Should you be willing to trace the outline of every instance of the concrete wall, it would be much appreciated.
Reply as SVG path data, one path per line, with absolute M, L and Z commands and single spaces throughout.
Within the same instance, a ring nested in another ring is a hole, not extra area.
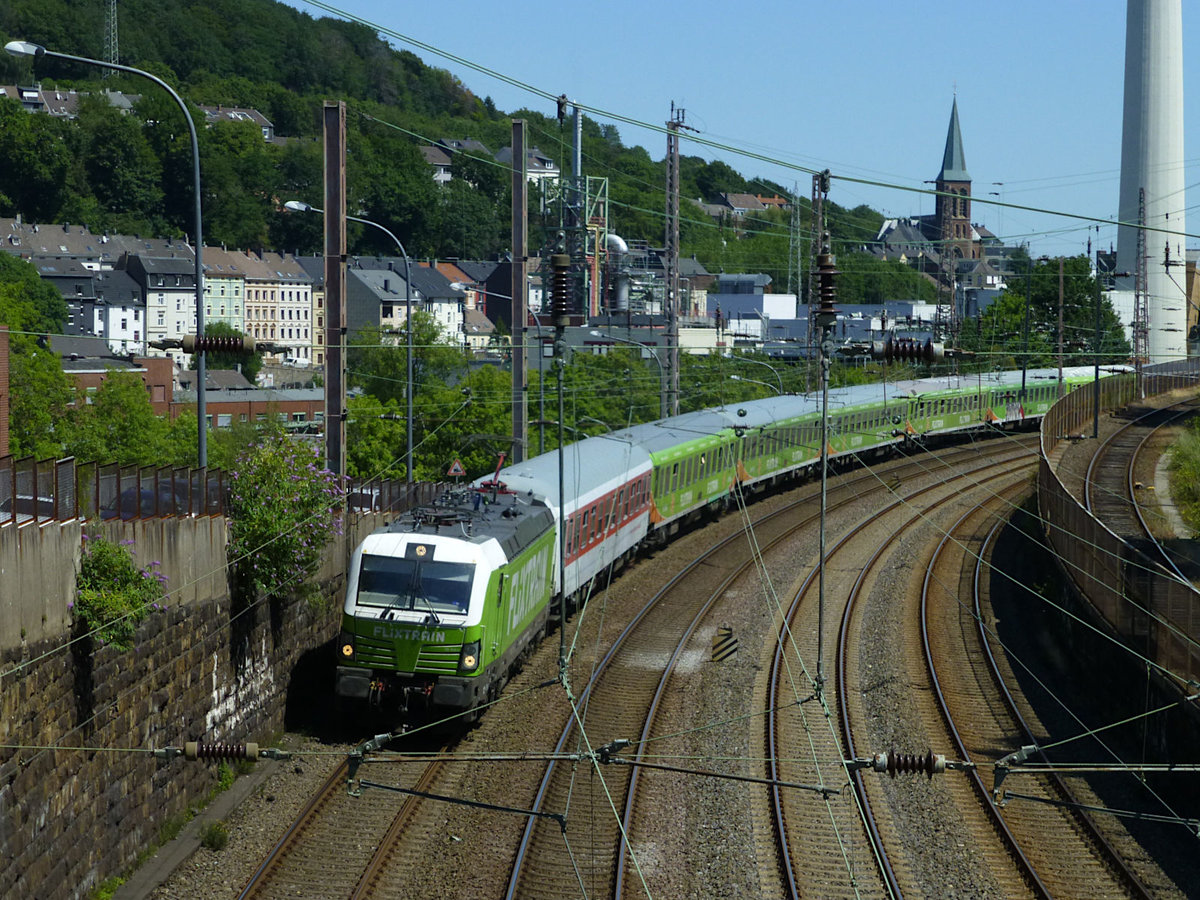
M 58 637 L 70 631 L 70 609 L 82 552 L 83 521 L 63 521 L 0 525 L 0 648 L 9 649 Z M 88 527 L 89 533 L 98 533 L 115 542 L 128 541 L 137 564 L 144 566 L 157 560 L 161 571 L 168 576 L 168 605 L 188 605 L 211 602 L 228 594 L 225 567 L 226 520 L 219 517 L 172 517 L 159 519 L 116 521 Z
M 163 826 L 209 792 L 216 782 L 217 764 L 157 760 L 148 750 L 195 740 L 237 742 L 268 739 L 283 729 L 289 702 L 312 709 L 311 677 L 322 678 L 322 658 L 338 629 L 346 560 L 358 540 L 382 521 L 372 516 L 354 516 L 326 550 L 318 580 L 327 603 L 296 600 L 234 609 L 225 584 L 225 521 L 220 518 L 187 518 L 120 522 L 103 526 L 111 540 L 130 540 L 139 564 L 158 560 L 173 595 L 164 609 L 154 611 L 140 626 L 133 649 L 123 652 L 72 634 L 67 610 L 80 555 L 81 523 L 0 528 L 0 742 L 23 749 L 0 749 L 0 895 L 49 899 L 83 897 L 100 882 L 127 869 Z

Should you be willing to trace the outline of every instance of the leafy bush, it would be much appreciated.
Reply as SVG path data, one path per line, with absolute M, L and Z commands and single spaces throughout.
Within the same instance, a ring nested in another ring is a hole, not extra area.
M 1194 534 L 1200 534 L 1200 422 L 1194 422 L 1180 436 L 1179 441 L 1171 448 L 1170 477 L 1172 497 L 1184 521 Z
M 124 650 L 130 649 L 138 626 L 152 610 L 160 608 L 158 602 L 163 598 L 165 579 L 157 570 L 157 561 L 142 569 L 138 568 L 125 542 L 119 545 L 99 536 L 86 535 L 80 571 L 76 583 L 76 597 L 71 609 L 76 622 L 100 641 Z
M 227 846 L 229 836 L 227 826 L 222 822 L 212 822 L 203 827 L 201 833 L 201 842 L 204 847 L 212 851 L 221 851 Z
M 341 530 L 336 514 L 342 490 L 334 473 L 319 466 L 319 448 L 278 433 L 249 448 L 240 458 L 232 473 L 229 503 L 230 528 L 229 551 L 241 588 L 274 599 L 298 590 L 317 565 L 321 551 L 332 534 Z

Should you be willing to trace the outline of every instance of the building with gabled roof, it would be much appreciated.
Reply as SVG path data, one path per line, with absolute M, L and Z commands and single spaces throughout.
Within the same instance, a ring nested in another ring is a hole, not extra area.
M 146 336 L 148 342 L 183 339 L 183 335 L 196 332 L 196 287 L 194 259 L 182 256 L 156 256 L 126 253 L 118 262 L 118 268 L 128 273 L 139 286 L 145 299 Z M 162 350 L 151 346 L 147 350 L 148 355 L 167 354 L 181 367 L 186 367 L 191 360 L 179 349 Z
M 547 181 L 557 180 L 560 174 L 558 166 L 554 160 L 535 147 L 528 150 L 526 154 L 526 173 L 527 181 L 537 184 Z M 514 165 L 513 151 L 511 147 L 505 147 L 495 153 L 494 158 L 496 162 L 509 167 Z
M 452 178 L 452 162 L 449 153 L 441 146 L 422 145 L 418 149 L 422 154 L 427 164 L 433 168 L 433 180 L 440 185 L 448 183 Z
M 230 252 L 225 247 L 205 247 L 202 252 L 203 278 L 203 295 L 205 306 L 205 325 L 221 322 L 243 333 L 247 334 L 245 319 L 246 255 L 236 251 Z
M 250 122 L 258 128 L 264 140 L 268 142 L 272 141 L 275 137 L 273 124 L 259 111 L 251 108 L 229 107 L 221 105 L 214 106 L 200 105 L 198 107 L 204 114 L 204 123 L 208 128 L 222 122 Z

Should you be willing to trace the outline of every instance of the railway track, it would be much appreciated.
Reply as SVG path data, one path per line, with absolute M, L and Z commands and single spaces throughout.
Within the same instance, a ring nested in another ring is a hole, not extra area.
M 238 900 L 267 900 L 271 898 L 319 897 L 354 898 L 374 896 L 403 842 L 404 830 L 412 823 L 418 804 L 417 795 L 393 793 L 377 789 L 354 797 L 347 791 L 348 760 L 337 768 L 295 820 L 242 889 Z M 407 775 L 396 782 L 414 791 L 428 791 L 442 772 L 443 761 L 410 763 Z
M 753 524 L 757 547 L 752 549 L 741 532 L 699 557 L 659 595 L 646 604 L 598 655 L 593 672 L 570 671 L 576 696 L 570 720 L 562 723 L 553 749 L 547 740 L 543 756 L 551 757 L 539 788 L 524 796 L 520 787 L 505 799 L 510 811 L 533 810 L 514 852 L 497 831 L 489 862 L 475 867 L 474 895 L 520 897 L 607 896 L 626 897 L 665 896 L 661 872 L 641 872 L 666 822 L 685 828 L 684 820 L 673 818 L 658 777 L 646 779 L 643 773 L 664 765 L 649 748 L 665 737 L 660 706 L 679 703 L 679 669 L 695 664 L 698 646 L 712 634 L 727 589 L 754 567 L 756 557 L 812 529 L 816 515 L 810 493 Z M 314 804 L 313 822 L 298 827 L 277 849 L 288 875 L 273 874 L 270 860 L 241 897 L 303 896 L 374 897 L 411 896 L 429 850 L 428 833 L 445 827 L 444 803 L 372 789 L 357 798 L 346 797 L 344 771 L 334 776 L 329 799 Z M 785 837 L 783 847 L 803 848 L 809 858 L 832 856 L 834 864 L 815 878 L 801 867 L 796 896 L 839 896 L 846 884 L 852 897 L 899 895 L 915 879 L 902 855 L 897 865 L 899 888 L 889 888 L 881 875 L 880 852 L 862 837 L 861 822 L 850 798 L 814 793 L 825 809 L 823 827 L 830 828 L 830 805 L 846 820 L 842 831 L 857 828 L 849 855 L 839 857 L 813 845 L 808 824 L 802 837 Z M 933 470 L 928 457 L 892 463 L 886 470 L 853 473 L 831 482 L 830 512 L 883 505 L 874 497 L 928 481 L 936 482 L 980 455 L 976 448 L 948 451 Z M 768 787 L 753 780 L 803 780 L 802 773 L 787 768 L 798 755 L 785 748 L 774 754 L 785 766 L 772 772 L 743 758 L 725 765 L 708 760 L 703 768 L 752 781 L 732 783 L 739 797 L 758 797 L 765 811 Z M 455 764 L 408 764 L 412 771 L 390 779 L 400 786 L 434 794 L 467 793 L 468 778 L 454 778 Z M 768 862 L 759 872 L 774 868 L 778 876 L 760 875 L 762 896 L 786 896 L 786 863 Z M 833 737 L 833 771 L 813 781 L 839 792 L 847 780 Z M 1034 459 L 1027 441 L 997 464 L 1008 471 Z M 351 819 L 354 846 L 346 846 L 333 825 L 317 823 L 317 819 Z M 598 763 L 600 748 L 620 738 L 633 742 L 628 749 L 612 745 L 607 756 L 634 765 Z M 898 847 L 897 824 L 885 821 L 879 841 Z M 811 705 L 793 692 L 788 695 L 788 716 Z M 508 872 L 504 888 L 493 880 L 500 869 Z M 542 735 L 550 731 L 546 721 L 531 724 Z M 947 503 L 958 488 L 941 488 Z M 830 646 L 840 625 L 835 615 Z M 986 479 L 982 468 L 969 477 Z M 786 812 L 788 821 L 805 821 Z
M 1149 449 L 1164 429 L 1177 425 L 1200 411 L 1200 397 L 1192 397 L 1163 408 L 1140 410 L 1138 415 L 1104 440 L 1093 455 L 1087 468 L 1084 487 L 1085 503 L 1088 510 L 1114 532 L 1142 550 L 1148 558 L 1160 563 L 1182 580 L 1188 581 L 1178 562 L 1158 538 L 1149 516 L 1157 520 L 1158 512 L 1148 513 L 1139 499 L 1147 493 L 1146 485 L 1153 487 L 1154 463 L 1148 461 Z
M 854 790 L 836 806 L 817 793 L 772 789 L 771 798 L 781 866 L 788 888 L 786 896 L 901 896 L 922 891 L 903 850 L 902 831 L 871 775 L 847 771 L 842 760 L 872 755 L 879 749 L 860 739 L 866 732 L 859 668 L 862 610 L 873 587 L 879 582 L 889 561 L 940 509 L 957 503 L 964 484 L 987 490 L 990 482 L 1011 477 L 1014 459 L 991 459 L 958 481 L 928 487 L 898 499 L 848 530 L 829 551 L 825 566 L 836 586 L 827 595 L 824 622 L 818 609 L 816 574 L 810 575 L 796 593 L 774 655 L 768 752 L 773 777 L 786 781 L 808 780 L 839 787 L 849 781 Z M 824 704 L 800 721 L 788 708 L 804 709 L 800 692 L 786 670 L 790 660 L 816 658 L 818 628 L 837 654 L 831 691 L 824 694 Z M 907 611 L 896 610 L 899 620 L 908 621 Z M 892 598 L 899 607 L 903 597 Z
M 991 762 L 1006 751 L 1014 751 L 1031 736 L 1021 730 L 1010 695 L 1000 689 L 1002 685 L 982 627 L 977 594 L 980 584 L 981 550 L 1013 504 L 986 500 L 964 515 L 950 530 L 934 552 L 927 569 L 920 600 L 921 648 L 930 688 L 925 713 L 931 733 L 940 720 L 948 752 L 968 761 Z M 992 870 L 1021 879 L 1004 885 L 1007 896 L 1017 896 L 1019 891 L 1038 897 L 1118 897 L 1147 895 L 1138 891 L 1136 882 L 1118 875 L 1120 861 L 1089 823 L 1066 808 L 1032 802 L 1010 805 L 1002 811 L 993 803 L 990 787 L 977 769 L 967 773 L 976 804 L 983 814 L 976 819 L 975 831 L 988 826 L 1002 841 L 1010 866 L 995 859 Z M 1034 784 L 1021 783 L 1023 792 L 1056 802 L 1073 801 L 1063 786 L 1046 779 Z
M 653 814 L 639 808 L 637 767 L 609 766 L 582 774 L 577 766 L 550 763 L 532 808 L 569 810 L 566 836 L 542 820 L 531 820 L 524 833 L 507 887 L 506 897 L 559 897 L 585 893 L 590 896 L 642 896 L 646 890 L 629 842 L 654 833 Z M 620 738 L 638 738 L 638 748 L 655 735 L 654 713 L 689 640 L 730 582 L 754 565 L 756 554 L 740 532 L 698 557 L 658 595 L 652 598 L 615 640 L 579 697 L 577 708 L 585 711 L 588 733 L 601 743 Z M 940 471 L 931 475 L 927 457 L 898 463 L 883 482 L 873 471 L 843 477 L 830 491 L 830 508 L 862 502 L 864 494 L 888 489 L 889 485 L 920 477 L 939 478 L 979 452 L 969 449 L 947 454 Z M 761 553 L 817 520 L 811 494 L 753 523 L 753 533 Z M 576 719 L 563 723 L 555 753 L 596 749 L 581 744 Z M 567 848 L 586 846 L 590 855 L 584 864 Z M 1012 455 L 1029 457 L 1029 444 L 1024 444 Z

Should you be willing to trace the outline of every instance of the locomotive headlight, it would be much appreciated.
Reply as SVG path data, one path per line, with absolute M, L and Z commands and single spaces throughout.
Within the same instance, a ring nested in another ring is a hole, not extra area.
M 466 674 L 475 672 L 479 666 L 480 642 L 477 640 L 463 645 L 460 655 L 458 666 L 458 670 L 460 674 Z
M 341 659 L 346 660 L 351 660 L 354 656 L 355 651 L 354 640 L 354 634 L 344 631 L 339 635 L 338 648 L 338 654 Z

